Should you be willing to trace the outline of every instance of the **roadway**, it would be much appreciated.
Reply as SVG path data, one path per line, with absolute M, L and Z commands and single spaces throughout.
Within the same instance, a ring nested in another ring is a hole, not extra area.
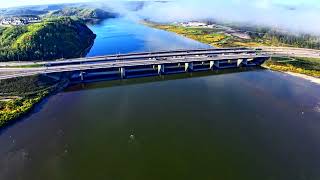
M 133 53 L 125 54 L 121 54 L 101 56 L 89 57 L 81 58 L 67 59 L 63 59 L 51 61 L 44 61 L 46 62 L 41 61 L 23 62 L 24 61 L 18 62 L 0 62 L 0 67 L 4 67 L 29 66 L 37 65 L 41 66 L 43 65 L 48 66 L 68 64 L 95 63 L 106 61 L 132 60 L 143 59 L 148 59 L 153 58 L 164 59 L 170 57 L 183 57 L 188 56 L 213 55 L 211 56 L 222 54 L 231 54 L 256 53 L 256 50 L 252 49 L 242 48 L 225 48 L 223 49 L 207 49 L 185 50 L 165 51 L 149 52 Z
M 269 56 L 254 54 L 234 54 L 228 55 L 223 54 L 219 55 L 210 57 L 205 55 L 199 56 L 177 57 L 172 57 L 164 59 L 154 59 L 156 58 L 148 59 L 124 60 L 118 61 L 120 60 L 106 61 L 95 63 L 89 63 L 68 65 L 52 66 L 45 67 L 23 68 L 0 68 L 0 80 L 5 79 L 35 75 L 41 74 L 45 74 L 65 72 L 83 71 L 95 69 L 95 70 L 99 69 L 122 68 L 140 66 L 155 65 L 168 64 L 181 63 L 196 62 L 213 61 L 232 60 L 245 59 L 264 58 Z
M 189 50 L 159 51 L 155 52 L 147 52 L 111 55 L 92 57 L 58 60 L 42 62 L 37 61 L 31 62 L 4 62 L 0 63 L 0 80 L 4 79 L 27 76 L 39 74 L 63 72 L 82 71 L 92 69 L 101 69 L 116 68 L 137 66 L 177 63 L 182 63 L 202 61 L 231 60 L 229 59 L 250 59 L 260 57 L 299 57 L 320 58 L 320 50 L 298 48 L 278 47 L 258 47 L 254 49 L 242 48 L 201 49 Z M 29 67 L 21 68 L 14 68 L 18 66 L 33 66 L 35 65 L 40 67 L 28 68 Z
M 320 60 L 320 50 L 311 49 L 301 48 L 283 47 L 257 47 L 258 49 L 262 49 L 262 52 L 264 52 L 270 55 L 270 56 L 281 57 L 298 57 L 315 58 L 319 58 Z

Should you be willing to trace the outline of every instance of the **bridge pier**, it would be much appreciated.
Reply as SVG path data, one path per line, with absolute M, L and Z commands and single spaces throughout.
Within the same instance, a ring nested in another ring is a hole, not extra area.
M 243 59 L 238 59 L 237 62 L 237 67 L 240 67 L 243 62 Z
M 126 71 L 124 67 L 121 67 L 120 69 L 120 73 L 121 79 L 124 79 L 126 76 Z
M 210 61 L 210 69 L 213 70 L 214 68 L 214 61 Z
M 240 67 L 242 65 L 247 65 L 247 59 L 238 59 L 237 62 L 237 67 Z
M 220 65 L 219 61 L 210 61 L 210 69 L 214 69 L 214 67 L 215 67 L 219 68 L 220 66 Z
M 79 75 L 82 82 L 83 80 L 84 82 L 84 76 L 85 72 L 81 71 Z
M 193 63 L 191 62 L 189 63 L 185 63 L 185 70 L 186 72 L 191 71 L 193 71 Z
M 163 63 L 162 65 L 158 65 L 158 74 L 160 75 L 164 73 L 165 71 Z

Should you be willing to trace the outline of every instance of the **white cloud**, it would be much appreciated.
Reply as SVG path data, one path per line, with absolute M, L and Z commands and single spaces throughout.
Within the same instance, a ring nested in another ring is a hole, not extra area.
M 301 1 L 292 1 L 293 3 L 288 3 L 285 1 L 280 2 L 279 0 L 231 0 L 227 1 L 213 0 L 184 1 L 180 0 L 164 4 L 158 3 L 154 3 L 142 10 L 139 14 L 144 17 L 148 17 L 152 20 L 162 22 L 175 21 L 194 20 L 208 18 L 212 18 L 220 20 L 225 20 L 253 24 L 265 25 L 279 27 L 289 30 L 303 32 L 315 33 L 320 34 L 320 24 L 315 21 L 320 18 L 320 8 L 316 4 L 312 5 L 311 1 L 299 2 Z
M 33 5 L 50 4 L 67 3 L 85 2 L 91 1 L 89 0 L 0 0 L 0 4 L 1 4 L 0 8 L 5 8 L 19 6 Z

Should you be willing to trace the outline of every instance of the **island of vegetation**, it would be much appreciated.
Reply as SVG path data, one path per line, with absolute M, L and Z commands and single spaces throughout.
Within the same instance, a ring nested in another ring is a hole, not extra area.
M 23 26 L 18 26 L 2 27 L 0 30 L 0 61 L 20 61 L 43 60 L 50 60 L 64 58 L 75 58 L 85 56 L 92 46 L 96 37 L 96 35 L 80 20 L 76 20 L 69 17 L 59 17 L 55 18 L 44 19 L 42 22 Z
M 288 32 L 283 32 L 264 27 L 258 27 L 244 26 L 232 24 L 215 24 L 210 22 L 206 23 L 195 22 L 168 24 L 161 24 L 150 22 L 143 22 L 147 25 L 159 29 L 172 32 L 198 41 L 212 46 L 221 48 L 230 47 L 252 47 L 257 48 L 274 46 L 272 47 L 292 47 L 303 48 L 320 49 L 320 37 L 307 34 L 295 34 Z M 272 58 L 263 65 L 264 67 L 278 71 L 298 73 L 320 78 L 320 58 L 306 58 L 288 57 L 282 58 Z

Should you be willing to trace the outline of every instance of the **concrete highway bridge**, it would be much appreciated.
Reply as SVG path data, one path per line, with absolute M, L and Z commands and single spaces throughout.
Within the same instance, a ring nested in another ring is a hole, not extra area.
M 237 48 L 230 48 L 218 49 L 213 49 L 180 50 L 170 51 L 166 51 L 150 52 L 123 54 L 93 57 L 72 59 L 54 61 L 40 62 L 24 62 L 0 64 L 0 66 L 6 66 L 1 68 L 0 69 L 0 80 L 21 77 L 43 74 L 53 76 L 62 73 L 67 73 L 72 81 L 77 82 L 98 79 L 119 79 L 150 76 L 170 74 L 198 71 L 207 71 L 215 69 L 235 68 L 253 66 L 258 66 L 271 57 L 259 49 Z M 25 67 L 15 68 L 15 66 L 27 66 Z

